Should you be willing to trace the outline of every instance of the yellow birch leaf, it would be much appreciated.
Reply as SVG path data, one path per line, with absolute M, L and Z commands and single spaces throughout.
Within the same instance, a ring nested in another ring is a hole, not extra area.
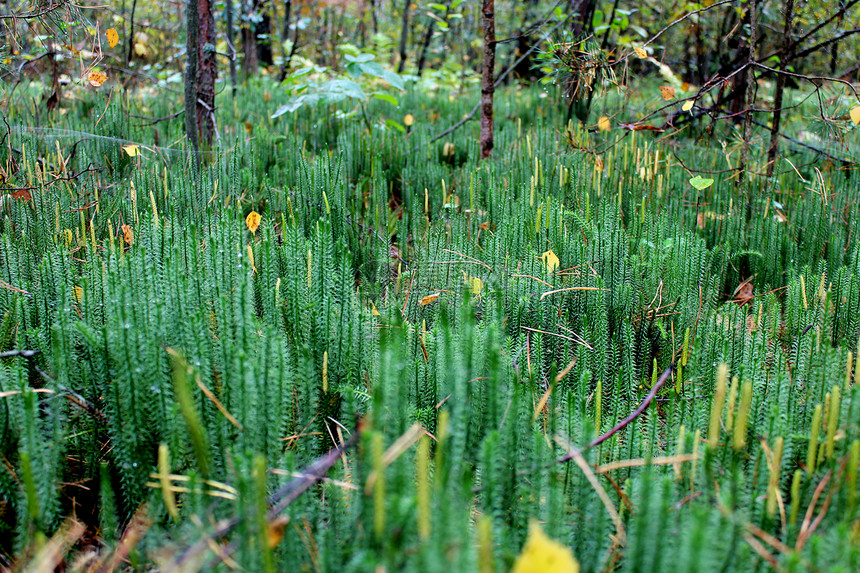
M 683 104 L 682 109 L 682 110 L 686 112 L 691 110 L 694 104 L 694 100 L 688 100 Z
M 560 261 L 556 254 L 552 250 L 548 250 L 541 255 L 541 259 L 542 259 L 547 268 L 547 273 L 551 273 L 560 265 Z
M 675 88 L 671 86 L 665 85 L 659 88 L 662 96 L 665 101 L 671 101 L 675 96 Z
M 247 227 L 254 235 L 260 224 L 261 220 L 261 215 L 255 211 L 251 211 L 247 216 L 245 220 Z
M 139 42 L 134 44 L 134 51 L 137 56 L 141 57 L 145 57 L 147 54 L 147 48 L 145 44 Z
M 375 305 L 371 300 L 370 302 L 371 310 L 371 314 L 374 316 L 380 316 L 380 314 Z
M 440 294 L 439 292 L 423 297 L 419 302 L 419 306 L 425 306 L 434 302 L 439 298 Z
M 850 115 L 852 122 L 856 125 L 860 124 L 860 106 L 856 106 L 850 110 Z
M 114 28 L 110 28 L 105 31 L 110 48 L 114 48 L 117 44 L 119 40 L 118 31 Z
M 644 59 L 648 57 L 646 50 L 640 47 L 633 47 L 634 51 L 639 58 Z
M 476 277 L 470 277 L 466 284 L 470 287 L 471 292 L 476 295 L 480 295 L 482 291 L 484 283 L 480 278 Z
M 121 228 L 123 236 L 123 239 L 127 245 L 131 246 L 134 242 L 134 234 L 132 228 L 128 225 L 123 224 Z
M 99 87 L 107 80 L 107 76 L 100 72 L 94 70 L 89 73 L 87 78 L 90 84 L 94 87 Z
M 545 534 L 537 521 L 533 519 L 530 524 L 528 537 L 522 550 L 515 562 L 511 573 L 579 573 L 579 565 L 570 548 L 552 539 Z
M 600 131 L 609 131 L 611 128 L 611 124 L 609 118 L 606 116 L 601 116 L 598 120 L 597 126 Z
M 414 116 L 411 114 L 407 114 L 403 119 L 403 123 L 406 127 L 410 127 L 413 125 L 414 121 Z
M 130 144 L 122 146 L 123 152 L 124 150 L 129 157 L 134 157 L 139 155 L 139 146 L 135 144 Z
M 83 291 L 82 287 L 78 286 L 74 286 L 73 289 L 73 295 L 76 301 L 76 302 L 80 303 L 82 300 L 83 295 Z

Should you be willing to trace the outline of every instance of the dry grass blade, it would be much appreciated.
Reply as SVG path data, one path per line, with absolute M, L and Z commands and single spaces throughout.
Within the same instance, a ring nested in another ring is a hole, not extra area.
M 639 458 L 611 462 L 597 466 L 596 473 L 606 473 L 614 470 L 633 467 L 640 467 L 648 465 L 665 465 L 683 463 L 701 459 L 701 455 L 697 454 L 682 454 L 670 456 L 660 456 L 649 459 Z
M 591 467 L 579 451 L 567 440 L 557 435 L 554 439 L 562 448 L 566 449 L 573 460 L 582 471 L 595 492 L 601 500 L 614 524 L 616 529 L 615 545 L 622 546 L 626 543 L 626 534 L 623 523 L 611 500 L 605 490 L 600 484 L 594 472 Z
M 415 423 L 402 435 L 384 452 L 382 460 L 383 467 L 387 467 L 416 443 L 423 435 L 428 434 L 420 424 Z M 374 484 L 377 478 L 377 471 L 372 471 L 368 476 L 365 487 L 365 494 L 370 496 Z
M 22 573 L 49 573 L 55 571 L 65 557 L 70 547 L 74 545 L 83 535 L 86 529 L 84 525 L 72 519 L 68 519 L 43 547 L 39 550 L 30 562 L 22 569 Z

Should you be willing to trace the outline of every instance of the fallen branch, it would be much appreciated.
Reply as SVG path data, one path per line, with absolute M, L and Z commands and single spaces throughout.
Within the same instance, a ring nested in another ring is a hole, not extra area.
M 616 424 L 613 428 L 591 441 L 588 445 L 583 448 L 572 450 L 557 460 L 558 463 L 563 463 L 571 460 L 594 447 L 602 443 L 617 433 L 633 421 L 644 412 L 656 396 L 660 389 L 671 376 L 674 369 L 674 364 L 670 364 L 664 371 L 649 393 L 636 409 L 628 416 Z

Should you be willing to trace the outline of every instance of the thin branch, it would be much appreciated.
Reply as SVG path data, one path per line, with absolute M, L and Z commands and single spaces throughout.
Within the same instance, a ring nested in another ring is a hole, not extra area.
M 619 422 L 611 429 L 593 440 L 586 447 L 579 449 L 573 449 L 556 461 L 560 464 L 571 460 L 602 443 L 613 436 L 640 416 L 647 408 L 654 399 L 661 388 L 664 384 L 671 376 L 674 370 L 674 364 L 670 364 L 664 371 L 649 393 L 631 414 Z

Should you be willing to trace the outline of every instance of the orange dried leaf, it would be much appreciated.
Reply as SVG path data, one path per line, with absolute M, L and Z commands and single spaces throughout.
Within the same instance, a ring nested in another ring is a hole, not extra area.
M 428 295 L 422 298 L 419 303 L 420 306 L 425 306 L 434 302 L 439 298 L 440 294 L 438 292 L 431 295 Z
M 129 246 L 133 245 L 134 241 L 134 234 L 132 228 L 128 225 L 123 224 L 121 228 L 122 233 L 124 242 Z
M 10 194 L 12 198 L 17 199 L 24 201 L 30 201 L 32 198 L 32 196 L 28 189 L 23 188 L 12 192 Z
M 665 101 L 671 101 L 675 96 L 675 88 L 671 86 L 665 85 L 660 87 L 660 91 L 662 96 Z
M 247 216 L 245 220 L 247 227 L 254 235 L 260 224 L 261 220 L 261 215 L 255 211 L 251 211 Z
M 119 40 L 118 31 L 114 28 L 110 28 L 105 31 L 110 48 L 114 48 L 117 44 Z
M 739 284 L 734 293 L 735 297 L 733 301 L 740 306 L 743 306 L 751 302 L 754 298 L 753 287 L 749 279 Z
M 100 87 L 107 80 L 107 76 L 101 72 L 95 71 L 91 71 L 88 75 L 88 80 L 90 84 L 94 87 Z

